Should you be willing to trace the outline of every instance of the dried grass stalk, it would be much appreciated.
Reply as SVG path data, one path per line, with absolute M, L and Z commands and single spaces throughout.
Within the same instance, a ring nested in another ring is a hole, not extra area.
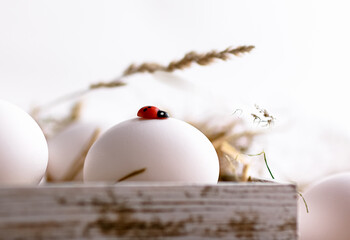
M 255 104 L 255 108 L 258 110 L 259 114 L 255 114 L 253 113 L 250 115 L 254 118 L 253 122 L 258 122 L 258 126 L 261 123 L 265 123 L 264 127 L 267 127 L 273 125 L 276 119 L 275 117 L 270 114 L 269 113 L 267 110 L 262 108 Z
M 47 138 L 49 138 L 53 135 L 56 134 L 70 125 L 80 119 L 81 114 L 83 106 L 83 102 L 81 101 L 77 101 L 79 102 L 74 103 L 70 110 L 65 117 L 61 118 L 61 119 L 50 117 L 46 117 L 44 118 L 40 117 L 40 108 L 35 108 L 31 111 L 31 115 L 36 121 L 41 128 Z
M 146 171 L 146 168 L 141 168 L 143 169 L 136 170 L 132 172 L 117 180 L 117 183 L 120 182 L 124 181 L 130 178 L 140 174 Z
M 116 81 L 106 82 L 100 82 L 93 84 L 92 83 L 89 87 L 90 90 L 101 88 L 109 88 L 120 87 L 126 85 L 126 83 L 120 81 L 114 80 Z
M 240 181 L 244 182 L 248 181 L 249 177 L 250 177 L 249 175 L 249 171 L 250 165 L 248 164 L 244 164 L 243 167 Z
M 101 129 L 97 128 L 96 128 L 89 140 L 88 144 L 82 149 L 79 156 L 74 161 L 69 169 L 70 171 L 66 173 L 65 177 L 64 177 L 63 181 L 73 181 L 76 177 L 83 169 L 84 164 L 86 156 L 87 156 L 88 152 L 92 146 L 99 136 L 101 132 Z
M 234 119 L 230 122 L 221 127 L 215 126 L 210 126 L 208 121 L 197 123 L 189 122 L 194 126 L 206 135 L 213 145 L 218 155 L 220 168 L 220 181 L 247 181 L 249 178 L 249 171 L 250 165 L 245 157 L 245 153 L 249 148 L 255 136 L 261 133 L 257 131 L 256 132 L 248 131 L 238 132 L 234 129 L 244 123 L 239 119 Z
M 83 170 L 85 159 L 89 150 L 93 144 L 97 139 L 101 132 L 102 131 L 98 128 L 97 127 L 91 136 L 88 142 L 84 148 L 80 150 L 80 153 L 68 169 L 68 173 L 67 171 L 64 176 L 60 181 L 74 181 L 74 180 L 79 173 Z M 52 183 L 53 179 L 52 179 L 47 170 L 47 181 Z
M 78 98 L 93 90 L 104 88 L 112 88 L 124 86 L 127 84 L 122 81 L 123 78 L 137 73 L 153 73 L 156 71 L 172 72 L 176 70 L 182 70 L 190 67 L 194 63 L 204 66 L 211 64 L 217 59 L 228 60 L 231 55 L 238 56 L 244 53 L 247 53 L 256 47 L 250 45 L 248 46 L 241 46 L 234 48 L 229 47 L 222 51 L 215 51 L 215 50 L 205 53 L 197 53 L 192 51 L 184 55 L 182 59 L 170 62 L 168 65 L 163 65 L 156 63 L 152 63 L 146 62 L 139 65 L 132 64 L 128 66 L 120 77 L 108 82 L 100 82 L 91 84 L 88 88 L 67 94 L 56 99 L 42 106 L 36 108 L 32 111 L 32 115 L 43 128 L 48 128 L 47 125 L 55 125 L 56 131 L 66 126 L 75 121 L 79 118 L 79 115 L 81 107 L 81 103 L 77 103 L 73 108 L 68 116 L 64 119 L 59 120 L 55 119 L 40 119 L 40 114 L 43 110 L 51 108 L 63 102 Z
M 144 72 L 152 73 L 156 71 L 172 72 L 176 70 L 182 70 L 191 67 L 192 63 L 196 63 L 202 66 L 208 65 L 212 63 L 217 59 L 220 59 L 225 61 L 229 59 L 231 55 L 239 56 L 241 54 L 250 52 L 255 47 L 250 45 L 251 46 L 240 46 L 234 49 L 230 47 L 222 51 L 215 51 L 215 50 L 205 53 L 197 53 L 193 51 L 186 54 L 182 59 L 175 61 L 170 62 L 167 66 L 156 63 L 144 63 L 137 65 L 132 64 L 124 71 L 123 76 L 128 76 L 137 73 L 146 73 Z
M 249 53 L 249 52 L 256 47 L 251 45 L 247 46 L 241 46 L 234 48 L 229 47 L 222 51 L 217 51 L 213 50 L 209 52 L 205 53 L 197 53 L 192 51 L 184 55 L 182 59 L 170 62 L 168 65 L 163 65 L 156 63 L 150 62 L 146 62 L 139 65 L 131 64 L 124 70 L 122 75 L 109 82 L 100 82 L 91 84 L 87 90 L 78 91 L 62 97 L 53 102 L 58 103 L 64 101 L 77 97 L 86 93 L 92 90 L 103 88 L 111 88 L 124 86 L 127 84 L 121 80 L 124 78 L 124 77 L 139 73 L 153 73 L 156 71 L 172 72 L 176 70 L 182 70 L 191 67 L 192 63 L 196 63 L 202 66 L 208 65 L 212 63 L 217 59 L 220 59 L 225 61 L 229 59 L 231 55 L 237 56 L 241 55 L 245 53 Z

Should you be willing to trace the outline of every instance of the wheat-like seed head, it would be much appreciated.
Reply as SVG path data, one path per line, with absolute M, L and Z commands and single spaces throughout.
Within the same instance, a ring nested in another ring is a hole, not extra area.
M 152 73 L 156 71 L 172 72 L 176 70 L 182 70 L 191 67 L 192 63 L 196 63 L 202 66 L 208 65 L 212 63 L 217 59 L 220 59 L 225 61 L 229 59 L 231 54 L 232 55 L 238 56 L 242 54 L 250 52 L 255 46 L 240 46 L 236 48 L 232 49 L 233 48 L 228 48 L 222 51 L 215 51 L 215 50 L 205 53 L 197 53 L 192 51 L 184 55 L 184 57 L 179 60 L 173 61 L 167 65 L 163 65 L 156 63 L 143 63 L 139 65 L 132 64 L 124 70 L 123 76 L 127 76 L 138 73 L 146 73 L 144 72 Z

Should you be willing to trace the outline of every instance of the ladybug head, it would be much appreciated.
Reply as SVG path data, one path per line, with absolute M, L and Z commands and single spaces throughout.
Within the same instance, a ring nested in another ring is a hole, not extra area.
M 168 118 L 169 116 L 167 112 L 160 110 L 158 110 L 157 113 L 157 117 L 160 118 Z

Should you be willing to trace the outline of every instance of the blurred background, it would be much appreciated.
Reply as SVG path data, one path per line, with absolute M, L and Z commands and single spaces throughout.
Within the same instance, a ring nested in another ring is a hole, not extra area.
M 186 1 L 153 0 L 145 1 L 91 1 L 44 1 L 0 0 L 0 98 L 12 102 L 29 111 L 35 106 L 41 106 L 63 95 L 85 89 L 92 83 L 112 80 L 120 75 L 130 63 L 155 62 L 166 64 L 190 51 L 204 52 L 212 50 L 222 50 L 230 46 L 255 45 L 255 50 L 225 62 L 219 60 L 209 66 L 194 66 L 189 69 L 168 74 L 162 73 L 133 75 L 124 80 L 129 84 L 121 88 L 97 90 L 84 96 L 83 120 L 96 122 L 107 127 L 118 122 L 134 116 L 140 107 L 146 105 L 157 105 L 169 111 L 174 117 L 187 120 L 204 119 L 213 116 L 224 119 L 240 117 L 246 120 L 248 128 L 266 131 L 264 135 L 259 138 L 251 151 L 257 153 L 264 149 L 267 155 L 270 167 L 277 179 L 306 184 L 326 175 L 350 169 L 350 132 L 348 104 L 349 98 L 347 81 L 350 76 L 347 59 L 350 54 L 349 9 L 346 1 Z M 276 118 L 275 124 L 267 129 L 254 122 L 250 114 L 255 111 L 254 104 L 261 106 Z M 58 115 L 64 111 L 66 104 L 49 110 Z M 242 114 L 234 114 L 236 109 L 242 109 Z M 269 176 L 266 171 L 261 174 Z

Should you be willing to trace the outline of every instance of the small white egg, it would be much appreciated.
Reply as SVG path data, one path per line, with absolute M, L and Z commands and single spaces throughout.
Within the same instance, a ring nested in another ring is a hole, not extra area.
M 45 173 L 48 160 L 48 146 L 44 135 L 41 129 L 32 117 L 20 108 L 12 104 L 2 100 L 0 100 L 0 179 L 0 184 L 38 184 Z
M 185 122 L 171 118 L 163 119 L 151 119 L 135 118 L 123 122 L 116 125 L 110 129 L 97 140 L 88 153 L 85 163 L 84 170 L 84 181 L 105 181 L 116 182 L 129 176 L 126 180 L 135 181 L 167 181 L 201 183 L 217 183 L 219 174 L 219 163 L 217 154 L 212 144 L 202 132 Z M 139 173 L 134 175 L 130 173 Z
M 326 178 L 314 184 L 305 192 L 304 197 L 308 205 L 309 213 L 306 212 L 304 204 L 300 200 L 299 205 L 298 219 L 300 240 L 346 240 L 350 239 L 350 179 L 350 172 L 345 173 L 340 173 Z
M 53 137 L 48 140 L 49 152 L 50 153 L 47 173 L 48 181 L 82 181 L 82 171 L 86 155 L 89 149 L 98 136 L 100 131 L 96 124 L 90 123 L 85 123 L 77 122 L 68 127 Z

